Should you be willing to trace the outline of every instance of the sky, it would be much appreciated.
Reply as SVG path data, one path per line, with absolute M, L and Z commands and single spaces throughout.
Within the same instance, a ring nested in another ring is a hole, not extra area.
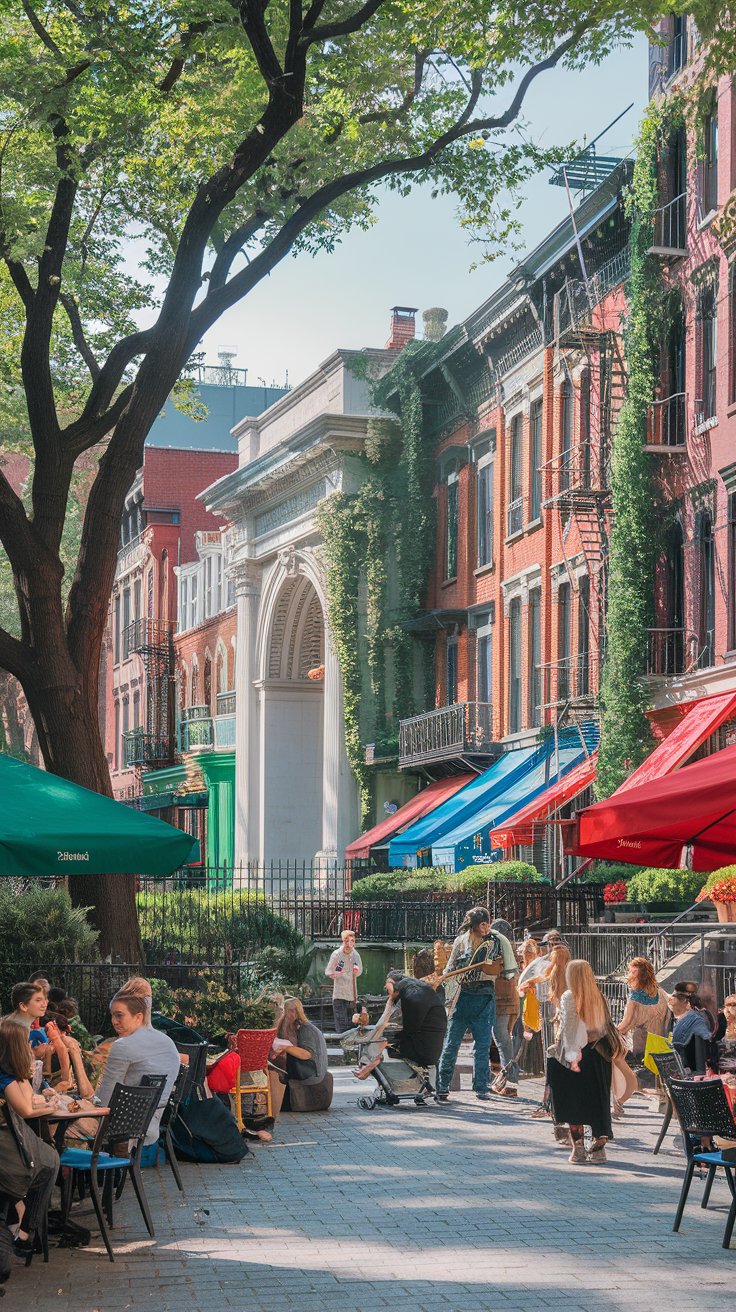
M 240 303 L 225 315 L 203 339 L 207 362 L 216 363 L 219 348 L 235 349 L 237 366 L 248 368 L 248 383 L 298 383 L 338 347 L 357 348 L 385 345 L 392 305 L 417 306 L 420 332 L 422 309 L 440 305 L 449 311 L 449 325 L 464 319 L 498 287 L 522 253 L 508 249 L 497 259 L 470 272 L 479 255 L 461 227 L 452 197 L 431 198 L 428 188 L 416 188 L 408 199 L 386 192 L 378 206 L 376 223 L 368 233 L 351 232 L 332 254 L 289 256 Z M 593 139 L 633 101 L 633 107 L 598 144 L 599 153 L 616 156 L 629 153 L 647 100 L 647 43 L 641 37 L 632 48 L 612 54 L 599 66 L 577 72 L 552 70 L 535 80 L 524 104 L 528 136 L 545 145 Z M 521 202 L 522 244 L 530 250 L 569 212 L 564 188 L 549 186 L 549 171 L 528 183 Z

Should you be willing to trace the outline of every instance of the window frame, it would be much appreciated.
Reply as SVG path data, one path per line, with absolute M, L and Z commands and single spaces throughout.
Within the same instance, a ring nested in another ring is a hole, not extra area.
M 445 672 L 445 705 L 458 705 L 458 636 L 448 636 L 446 643 Z
M 541 616 L 542 588 L 541 583 L 529 589 L 527 615 L 528 681 L 527 679 L 528 721 L 529 727 L 541 727 L 542 719 Z
M 522 629 L 521 596 L 514 596 L 509 603 L 508 620 L 509 626 L 508 679 L 508 733 L 513 734 L 521 732 L 522 722 L 523 689 L 522 658 Z
M 542 514 L 542 474 L 541 470 L 543 451 L 543 398 L 539 397 L 531 402 L 529 420 L 529 521 L 533 523 L 540 519 Z
M 446 494 L 444 571 L 443 582 L 449 582 L 457 579 L 459 535 L 459 480 L 456 472 L 450 472 L 447 477 Z
M 487 568 L 494 564 L 494 515 L 495 455 L 490 453 L 478 460 L 476 471 L 476 560 L 478 569 Z M 485 504 L 482 509 L 482 500 Z
M 507 537 L 512 538 L 523 529 L 523 415 L 518 411 L 510 420 L 509 429 L 509 453 L 507 523 Z

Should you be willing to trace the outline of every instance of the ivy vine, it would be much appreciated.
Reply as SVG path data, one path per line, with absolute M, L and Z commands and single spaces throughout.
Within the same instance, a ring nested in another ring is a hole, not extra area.
M 655 396 L 661 336 L 672 303 L 671 289 L 664 284 L 657 259 L 647 253 L 652 243 L 652 217 L 659 204 L 658 164 L 663 143 L 676 124 L 677 108 L 651 105 L 641 127 L 631 188 L 626 202 L 631 219 L 630 253 L 631 269 L 628 291 L 628 314 L 623 337 L 628 374 L 627 395 L 620 412 L 611 454 L 611 482 L 613 521 L 610 543 L 605 656 L 601 692 L 601 738 L 596 785 L 597 796 L 608 797 L 653 748 L 653 739 L 646 713 L 649 700 L 643 678 L 647 668 L 648 629 L 652 626 L 654 613 L 654 574 L 661 528 L 650 456 L 646 453 L 648 410 Z
M 372 771 L 365 761 L 365 742 L 374 741 L 381 756 L 398 753 L 398 721 L 425 709 L 429 661 L 425 659 L 425 677 L 417 696 L 415 672 L 416 643 L 404 624 L 422 608 L 434 550 L 433 447 L 423 439 L 423 415 L 421 391 L 413 359 L 418 345 L 405 347 L 388 376 L 373 387 L 375 405 L 386 410 L 389 401 L 395 406 L 397 418 L 377 418 L 370 421 L 365 442 L 361 486 L 355 494 L 335 493 L 322 506 L 319 517 L 324 546 L 328 619 L 344 685 L 344 711 L 347 755 L 360 790 L 362 824 L 369 823 L 372 804 Z M 359 652 L 364 638 L 367 681 Z

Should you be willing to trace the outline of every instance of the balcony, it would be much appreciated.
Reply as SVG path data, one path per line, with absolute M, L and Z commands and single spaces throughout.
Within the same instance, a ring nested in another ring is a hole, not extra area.
M 648 628 L 647 675 L 656 678 L 683 675 L 697 668 L 700 663 L 699 643 L 697 634 L 682 627 Z
M 155 621 L 144 617 L 136 620 L 126 626 L 122 634 L 122 659 L 125 660 L 135 653 L 146 655 L 154 652 L 168 654 L 171 642 L 173 630 L 173 623 Z
M 123 733 L 124 755 L 124 763 L 126 768 L 170 764 L 173 760 L 173 745 L 172 740 L 169 736 L 149 733 L 140 727 Z
M 521 532 L 523 525 L 523 497 L 520 496 L 510 503 L 507 510 L 507 537 L 511 537 Z
M 657 452 L 667 453 L 686 450 L 687 427 L 687 393 L 680 392 L 654 402 L 648 407 L 647 422 L 647 448 Z
M 680 258 L 687 253 L 687 194 L 683 193 L 666 204 L 655 210 L 652 217 L 652 243 L 647 253 L 664 260 Z
M 716 385 L 715 376 L 711 374 L 706 379 L 703 388 L 704 395 L 702 399 L 696 399 L 693 404 L 693 436 L 698 436 L 717 426 L 716 399 Z
M 598 655 L 596 650 L 591 647 L 574 655 L 543 664 L 537 667 L 540 673 L 543 699 L 541 705 L 545 709 L 554 709 L 564 705 L 588 707 L 594 703 L 598 692 Z
M 423 763 L 459 760 L 466 756 L 491 755 L 494 749 L 491 703 L 474 703 L 453 704 L 400 722 L 399 749 L 399 768 L 407 768 Z
M 216 751 L 232 751 L 235 747 L 235 717 L 236 695 L 233 691 L 217 696 L 217 716 L 211 717 L 209 706 L 197 706 L 186 708 L 179 726 L 179 752 L 184 753 L 196 753 Z

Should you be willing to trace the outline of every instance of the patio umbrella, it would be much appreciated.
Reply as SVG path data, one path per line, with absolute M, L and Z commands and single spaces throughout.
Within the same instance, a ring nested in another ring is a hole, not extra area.
M 683 864 L 683 848 L 690 848 L 689 864 L 695 871 L 711 871 L 736 861 L 736 746 L 731 746 L 664 778 L 626 790 L 580 811 L 568 851 L 578 855 L 662 868 L 677 868 Z
M 198 857 L 198 844 L 190 835 L 162 821 L 16 759 L 0 754 L 0 876 L 39 876 L 83 874 L 133 873 L 151 876 L 165 876 L 185 862 Z

